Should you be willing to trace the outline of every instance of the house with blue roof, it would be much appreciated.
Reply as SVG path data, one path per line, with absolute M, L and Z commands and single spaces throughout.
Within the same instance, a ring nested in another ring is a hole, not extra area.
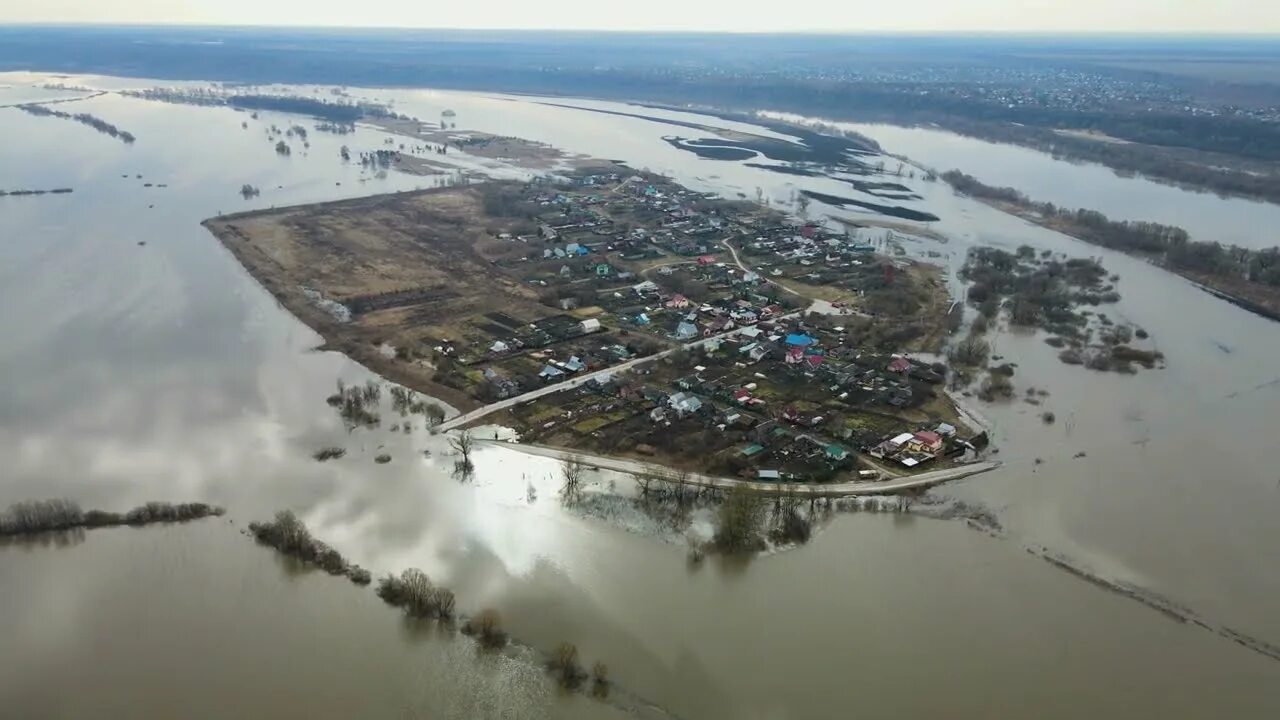
M 794 333 L 786 335 L 785 343 L 788 347 L 801 348 L 806 348 L 816 343 L 816 339 L 805 334 Z

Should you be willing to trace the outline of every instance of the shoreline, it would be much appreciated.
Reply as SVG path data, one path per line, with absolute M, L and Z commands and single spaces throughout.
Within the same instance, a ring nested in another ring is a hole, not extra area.
M 948 482 L 986 473 L 1002 466 L 1001 461 L 983 461 L 976 463 L 922 473 L 918 475 L 873 482 L 852 481 L 820 484 L 784 483 L 769 483 L 697 473 L 689 473 L 679 478 L 669 478 L 670 481 L 696 487 L 723 489 L 743 489 L 766 495 L 795 494 L 818 498 L 825 497 L 835 498 L 894 494 L 924 489 Z M 633 475 L 652 473 L 666 468 L 659 464 L 647 464 L 623 458 L 595 455 L 567 448 L 499 440 L 477 439 L 484 446 L 501 446 L 531 455 L 560 459 L 571 457 L 579 459 L 593 467 Z
M 235 242 L 240 239 L 234 232 L 221 232 L 214 225 L 258 214 L 261 210 L 215 216 L 200 223 L 233 257 L 249 278 L 274 297 L 277 303 L 301 323 L 320 335 L 323 341 L 314 350 L 340 353 L 383 379 L 429 396 L 444 403 L 457 412 L 464 413 L 483 407 L 482 403 L 461 391 L 441 384 L 417 374 L 382 354 L 377 345 L 349 337 L 339 330 L 340 323 L 299 293 L 290 291 L 268 274 L 252 270 L 259 265 L 251 255 L 259 250 L 246 242 Z M 386 198 L 390 196 L 411 196 L 436 192 L 441 189 L 428 189 L 363 197 L 329 203 L 313 203 L 277 208 L 272 211 L 283 212 L 319 205 L 349 204 L 357 205 L 375 198 Z M 274 262 L 264 255 L 261 259 L 268 263 Z

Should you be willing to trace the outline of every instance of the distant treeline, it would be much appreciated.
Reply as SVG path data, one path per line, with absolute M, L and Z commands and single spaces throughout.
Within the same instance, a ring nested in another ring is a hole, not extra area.
M 366 117 L 410 119 L 392 112 L 386 106 L 370 103 L 334 102 L 299 96 L 255 94 L 225 94 L 204 89 L 152 88 L 138 91 L 122 91 L 122 95 L 163 102 L 207 106 L 226 106 L 255 112 L 262 110 L 307 115 L 324 121 L 318 130 L 347 132 L 356 121 Z M 294 126 L 295 131 L 302 126 Z M 305 127 L 302 134 L 305 140 Z
M 0 197 L 9 196 L 23 196 L 53 194 L 64 194 L 73 192 L 73 188 L 53 188 L 55 189 L 45 190 L 20 189 L 10 191 L 0 190 Z
M 55 110 L 36 104 L 18 105 L 19 110 L 38 116 L 54 117 L 72 120 L 84 124 L 112 137 L 120 139 L 127 144 L 131 144 L 136 140 L 134 135 L 88 113 L 81 113 L 73 114 Z
M 958 191 L 976 198 L 1005 203 L 1040 214 L 1046 226 L 1062 230 L 1086 242 L 1125 252 L 1149 257 L 1166 268 L 1208 278 L 1263 286 L 1269 289 L 1280 288 L 1280 248 L 1255 250 L 1206 241 L 1193 241 L 1183 228 L 1151 222 L 1114 221 L 1094 210 L 1060 208 L 1051 203 L 1034 201 L 1015 188 L 990 186 L 958 170 L 950 170 L 940 176 Z M 1238 288 L 1233 287 L 1218 287 L 1229 293 Z
M 1028 59 L 1022 39 L 779 35 L 634 34 L 393 31 L 246 29 L 216 35 L 218 43 L 208 43 L 207 29 L 131 29 L 129 33 L 96 27 L 0 28 L 0 69 L 40 69 L 191 80 L 484 90 L 709 106 L 746 111 L 769 109 L 840 120 L 936 125 L 956 132 L 1032 146 L 1169 181 L 1229 193 L 1280 200 L 1274 174 L 1262 165 L 1280 160 L 1280 124 L 1261 118 L 1227 113 L 1195 114 L 1173 102 L 1155 107 L 1107 99 L 1104 88 L 1079 90 L 1079 97 L 1028 103 L 1012 102 L 978 80 L 1008 69 L 1015 88 L 1022 70 L 1052 62 Z M 1091 130 L 1130 142 L 1134 146 L 1059 136 L 1054 130 Z M 1191 46 L 1172 41 L 1156 56 L 1136 45 L 1134 55 L 1166 59 Z M 977 79 L 963 70 L 977 66 L 987 69 Z M 1233 158 L 1189 157 L 1197 153 L 1227 154 Z M 1073 40 L 1071 54 L 1089 55 Z M 1242 41 L 1232 38 L 1230 53 L 1238 52 Z M 851 51 L 868 62 L 850 64 Z M 1037 88 L 1047 97 L 1058 88 Z M 1257 170 L 1270 177 L 1251 176 L 1246 170 Z M 1115 48 L 1098 47 L 1103 56 Z
M 349 124 L 358 120 L 366 114 L 361 106 L 350 103 L 333 103 L 309 98 L 267 95 L 234 95 L 227 98 L 227 104 L 233 107 L 251 110 L 263 110 L 310 115 L 330 122 Z
M 1155 148 L 1141 143 L 1117 142 L 1065 135 L 1050 128 L 1019 124 L 982 122 L 957 117 L 923 116 L 916 118 L 917 122 L 934 124 L 957 133 L 995 142 L 1012 143 L 1039 150 L 1055 157 L 1097 163 L 1127 174 L 1139 174 L 1149 179 L 1203 191 L 1280 203 L 1280 174 L 1265 171 L 1265 166 L 1252 163 L 1241 169 L 1223 166 L 1231 163 L 1230 159 L 1192 160 L 1197 151 L 1184 151 L 1174 147 Z
M 0 514 L 0 535 L 22 535 L 82 528 L 95 528 L 127 525 L 136 526 L 165 522 L 184 522 L 211 516 L 219 516 L 225 512 L 222 508 L 202 503 L 173 504 L 161 502 L 150 502 L 123 513 L 95 510 L 84 511 L 75 502 L 63 499 L 16 502 Z

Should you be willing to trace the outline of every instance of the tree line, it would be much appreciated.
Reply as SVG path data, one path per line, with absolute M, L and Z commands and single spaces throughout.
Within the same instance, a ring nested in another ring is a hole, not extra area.
M 47 117 L 53 117 L 72 120 L 91 127 L 100 132 L 121 140 L 127 144 L 132 144 L 136 139 L 134 135 L 126 131 L 121 130 L 116 126 L 88 113 L 81 113 L 73 114 L 51 109 L 41 105 L 30 104 L 17 106 L 20 110 L 36 116 Z
M 1015 188 L 990 186 L 958 170 L 950 170 L 940 176 L 958 191 L 975 198 L 1005 203 L 1040 214 L 1051 227 L 1065 226 L 1068 233 L 1084 241 L 1119 251 L 1146 256 L 1169 269 L 1192 272 L 1212 277 L 1255 283 L 1274 288 L 1280 286 L 1280 248 L 1253 250 L 1211 241 L 1193 241 L 1186 230 L 1180 227 L 1152 222 L 1112 220 L 1096 210 L 1059 208 L 1052 203 L 1034 201 Z
M 98 510 L 84 511 L 76 502 L 66 499 L 49 499 L 14 503 L 0 514 L 0 535 L 23 535 L 86 528 L 108 527 L 125 525 L 136 526 L 165 522 L 182 522 L 224 514 L 223 508 L 203 503 L 181 503 L 149 502 L 123 513 Z

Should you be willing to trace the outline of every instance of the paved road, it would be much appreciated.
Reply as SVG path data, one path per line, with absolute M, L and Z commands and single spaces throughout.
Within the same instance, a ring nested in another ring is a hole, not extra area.
M 763 493 L 775 494 L 794 490 L 797 494 L 824 497 L 838 497 L 891 494 L 910 490 L 921 489 L 991 471 L 1001 466 L 999 461 L 987 461 L 884 481 L 850 481 L 839 483 L 811 484 L 787 484 L 756 482 L 726 477 L 691 474 L 685 480 L 686 484 L 703 487 L 714 487 L 723 489 L 744 488 Z M 540 445 L 486 440 L 481 442 L 486 445 L 501 445 L 513 450 L 543 457 L 560 458 L 572 456 L 598 468 L 631 474 L 656 474 L 669 477 L 661 467 L 631 460 L 586 454 L 572 450 Z
M 731 337 L 739 333 L 744 328 L 738 328 L 733 330 L 675 347 L 600 370 L 577 376 L 569 380 L 542 387 L 509 399 L 490 404 L 450 419 L 433 429 L 433 432 L 444 432 L 464 426 L 495 412 L 554 393 L 578 387 L 597 377 L 623 372 L 660 359 L 680 350 L 698 348 L 714 340 Z M 798 312 L 777 317 L 777 320 L 786 320 L 799 316 Z

